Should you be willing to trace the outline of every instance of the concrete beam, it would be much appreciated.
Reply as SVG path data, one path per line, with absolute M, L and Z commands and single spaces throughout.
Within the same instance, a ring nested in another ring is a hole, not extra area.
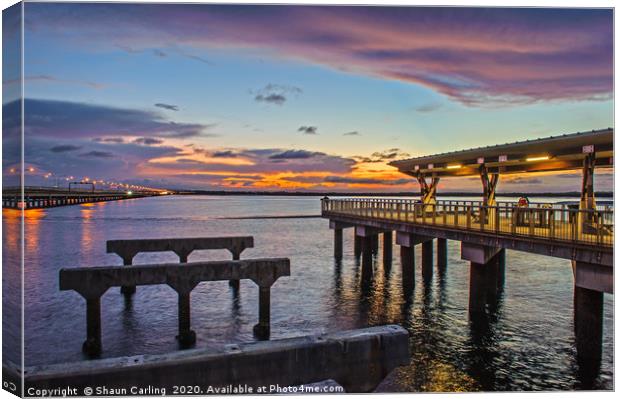
M 614 293 L 613 280 L 613 269 L 612 267 L 582 262 L 572 262 L 575 281 L 575 286 L 595 291 L 612 294 Z
M 412 247 L 418 244 L 433 240 L 433 237 L 420 235 L 397 231 L 396 238 L 396 244 L 406 247 Z
M 329 379 L 335 380 L 349 392 L 370 392 L 396 367 L 409 364 L 409 333 L 400 326 L 388 325 L 356 330 L 270 341 L 234 344 L 218 348 L 195 349 L 164 354 L 101 359 L 60 364 L 30 367 L 25 370 L 25 392 L 27 396 L 42 396 L 34 394 L 34 390 L 73 387 L 81 395 L 86 387 L 106 387 L 110 389 L 128 389 L 132 386 L 151 386 L 166 389 L 166 394 L 170 395 L 174 386 L 201 386 L 204 390 L 208 386 L 248 386 L 254 388 L 253 394 L 257 394 L 256 387 L 274 385 L 287 386 L 304 384 Z
M 354 224 L 344 223 L 336 221 L 330 220 L 329 223 L 329 228 L 332 229 L 343 229 L 355 227 L 355 225 Z
M 365 226 L 355 226 L 355 232 L 356 236 L 363 237 L 370 237 L 375 236 L 383 232 L 384 230 L 377 229 Z
M 496 255 L 501 251 L 501 248 L 496 247 L 492 247 L 481 245 L 462 242 L 461 245 L 461 259 L 469 261 L 479 264 L 486 264 Z
M 135 255 L 142 252 L 160 252 L 171 251 L 176 253 L 183 263 L 187 261 L 187 257 L 195 250 L 227 249 L 234 255 L 239 254 L 247 248 L 253 248 L 254 244 L 252 236 L 240 236 L 236 237 L 214 237 L 180 238 L 144 239 L 120 240 L 111 240 L 107 241 L 107 253 L 115 253 L 130 264 Z
M 199 262 L 184 264 L 170 264 L 136 265 L 129 267 L 120 266 L 100 267 L 65 268 L 59 270 L 60 290 L 75 290 L 86 298 L 101 296 L 109 287 L 125 285 L 144 285 L 167 284 L 178 291 L 191 290 L 200 281 L 215 281 L 235 279 L 250 279 L 260 286 L 271 286 L 279 277 L 290 276 L 290 261 L 286 258 L 266 258 L 231 261 L 219 261 Z

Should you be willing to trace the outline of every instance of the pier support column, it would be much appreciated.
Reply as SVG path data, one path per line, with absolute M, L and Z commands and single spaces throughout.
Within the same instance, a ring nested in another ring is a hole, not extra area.
M 573 270 L 575 279 L 574 296 L 574 324 L 578 362 L 586 369 L 593 369 L 599 367 L 602 356 L 603 308 L 604 293 L 613 293 L 613 267 L 582 262 L 573 262 Z
M 583 363 L 600 362 L 602 355 L 603 310 L 603 292 L 588 289 L 575 286 L 574 291 L 574 326 L 576 341 L 577 356 L 578 362 Z
M 373 251 L 375 247 L 375 244 L 378 244 L 378 235 L 381 231 L 371 227 L 363 226 L 355 226 L 355 235 L 361 240 L 362 264 L 362 279 L 367 280 L 371 278 L 373 274 Z
M 403 291 L 410 291 L 415 284 L 415 247 L 413 246 L 409 247 L 405 246 L 401 246 L 400 251 L 402 271 L 402 279 Z
M 396 234 L 396 244 L 401 246 L 400 247 L 403 282 L 403 290 L 413 288 L 415 280 L 415 245 L 421 243 L 430 242 L 432 246 L 432 238 L 405 232 L 397 231 Z
M 121 286 L 120 290 L 123 295 L 129 296 L 133 295 L 136 291 L 136 286 L 132 285 L 128 286 Z M 123 257 L 123 265 L 126 266 L 131 266 L 134 255 L 127 255 Z
M 338 229 L 334 229 L 334 257 L 337 259 L 342 259 L 343 253 L 343 231 L 344 230 L 336 228 Z
M 188 257 L 191 252 L 191 251 L 189 252 L 174 252 L 178 255 L 180 264 L 181 263 L 187 263 L 188 261 Z
M 240 280 L 236 279 L 232 279 L 234 280 L 229 280 L 229 286 L 233 288 L 235 291 L 239 289 L 240 285 Z M 240 253 L 238 252 L 233 252 L 232 255 L 232 259 L 235 260 L 239 260 L 240 258 Z
M 469 311 L 470 317 L 476 317 L 486 315 L 488 306 L 492 310 L 496 306 L 499 294 L 501 291 L 503 283 L 503 275 L 505 256 L 505 250 L 500 248 L 483 246 L 472 244 L 462 243 L 461 250 L 462 259 L 471 261 L 470 274 Z
M 378 254 L 379 246 L 379 238 L 378 234 L 374 234 L 376 235 L 371 236 L 372 248 L 372 254 L 374 255 Z
M 362 280 L 369 280 L 373 273 L 373 240 L 373 236 L 362 237 Z
M 447 265 L 447 239 L 443 238 L 437 238 L 437 244 L 436 242 L 437 250 L 437 265 L 440 270 L 444 269 Z
M 357 260 L 360 256 L 362 252 L 362 241 L 360 236 L 355 235 L 355 231 L 354 234 L 354 255 Z
M 177 338 L 182 348 L 192 347 L 196 340 L 196 334 L 191 328 L 191 321 L 190 292 L 186 292 L 182 293 L 178 293 L 178 328 L 179 332 Z
M 422 276 L 424 281 L 428 281 L 428 280 L 432 279 L 433 273 L 433 243 L 432 239 L 422 243 Z
M 253 331 L 256 337 L 260 339 L 268 339 L 270 335 L 270 286 L 259 286 L 259 322 L 254 326 Z
M 87 338 L 82 347 L 82 351 L 89 356 L 94 357 L 99 355 L 102 349 L 101 336 L 101 326 L 100 303 L 100 296 L 96 297 L 92 297 L 86 298 L 86 308 L 87 312 L 86 319 L 86 326 Z
M 176 291 L 178 295 L 178 334 L 176 338 L 179 342 L 181 348 L 187 348 L 193 346 L 196 340 L 196 334 L 191 328 L 191 314 L 190 297 L 191 291 L 195 288 L 199 281 L 191 280 L 189 276 L 184 275 L 182 276 L 178 276 L 173 279 L 169 279 L 168 285 Z
M 384 267 L 390 267 L 392 262 L 392 245 L 393 235 L 392 231 L 388 231 L 384 233 L 383 234 L 383 261 Z

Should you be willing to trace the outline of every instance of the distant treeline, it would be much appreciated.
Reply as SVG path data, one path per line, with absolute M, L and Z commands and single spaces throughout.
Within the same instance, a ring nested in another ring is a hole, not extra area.
M 315 192 L 281 191 L 216 191 L 194 190 L 185 190 L 175 192 L 180 195 L 223 195 L 249 196 L 253 195 L 260 196 L 332 196 L 336 197 L 341 196 L 372 196 L 417 197 L 421 196 L 419 192 L 399 192 L 395 193 L 387 192 Z M 515 192 L 497 193 L 496 196 L 501 197 L 509 196 L 512 197 L 529 196 L 536 197 L 580 197 L 580 192 L 574 191 L 560 193 L 556 192 L 544 193 L 520 192 Z M 446 197 L 462 197 L 481 196 L 482 192 L 440 192 L 437 196 Z M 609 198 L 613 197 L 613 192 L 599 192 L 594 195 L 600 198 Z

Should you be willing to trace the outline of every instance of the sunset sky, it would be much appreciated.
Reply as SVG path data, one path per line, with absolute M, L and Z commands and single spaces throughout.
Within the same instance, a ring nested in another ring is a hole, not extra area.
M 613 126 L 613 17 L 612 10 L 270 6 L 25 3 L 25 53 L 26 167 L 32 167 L 25 184 L 40 184 L 73 176 L 170 188 L 246 190 L 391 191 L 419 190 L 416 182 L 387 165 L 390 160 Z M 9 117 L 20 109 L 16 101 L 20 78 L 13 59 L 4 62 L 4 146 L 18 149 L 19 119 Z M 579 191 L 578 171 L 573 178 L 533 175 L 500 178 L 499 191 Z M 482 190 L 477 179 L 447 179 L 439 186 L 439 191 Z M 11 29 L 18 21 L 9 12 L 4 15 L 4 53 L 10 56 Z M 597 176 L 597 190 L 611 190 L 612 182 L 610 173 Z M 5 149 L 4 170 L 5 185 L 11 182 L 10 168 L 16 165 Z

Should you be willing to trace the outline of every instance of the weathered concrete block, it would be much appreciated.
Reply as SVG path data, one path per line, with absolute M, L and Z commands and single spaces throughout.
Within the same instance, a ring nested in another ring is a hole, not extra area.
M 50 389 L 69 386 L 77 388 L 82 393 L 84 388 L 105 386 L 110 389 L 117 389 L 150 385 L 166 389 L 167 394 L 172 393 L 173 386 L 197 385 L 206 390 L 209 385 L 220 386 L 246 384 L 251 387 L 268 386 L 276 384 L 290 386 L 332 379 L 344 387 L 347 392 L 368 392 L 373 390 L 394 367 L 409 364 L 409 333 L 398 325 L 387 325 L 356 330 L 286 339 L 229 345 L 221 348 L 196 349 L 159 355 L 150 355 L 105 359 L 32 367 L 25 371 L 25 395 L 37 389 Z

